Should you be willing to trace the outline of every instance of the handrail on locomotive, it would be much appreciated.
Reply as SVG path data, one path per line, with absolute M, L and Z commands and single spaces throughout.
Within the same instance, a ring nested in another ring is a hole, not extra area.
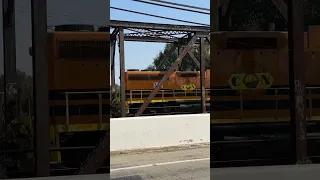
M 62 92 L 64 93 L 61 93 L 65 95 L 66 107 L 66 130 L 68 133 L 69 129 L 69 122 L 70 117 L 69 112 L 69 95 L 74 94 L 97 94 L 99 99 L 99 120 L 100 118 L 98 129 L 101 129 L 103 122 L 103 108 L 102 95 L 105 94 L 110 94 L 110 91 L 88 91 L 84 92 Z
M 99 128 L 100 130 L 103 123 L 102 118 L 103 120 L 103 111 L 102 106 L 103 108 L 102 95 L 105 94 L 110 94 L 110 91 L 85 91 L 87 92 L 77 91 L 79 92 L 75 91 L 77 92 L 62 92 L 61 95 L 62 93 L 65 97 L 66 113 L 66 124 L 65 124 L 67 132 L 69 129 L 69 121 L 70 117 L 69 112 L 69 95 L 76 94 L 95 94 L 98 96 L 99 100 L 99 116 L 100 120 L 99 124 Z M 2 99 L 5 94 L 4 92 L 0 92 L 1 98 Z M 29 102 L 28 104 L 28 108 L 29 110 L 31 105 Z M 29 113 L 29 117 L 32 118 L 32 115 L 30 114 Z M 28 101 L 33 97 L 29 97 Z M 0 102 L 4 103 L 3 101 Z M 1 105 L 3 105 L 2 103 Z
M 140 93 L 140 101 L 144 101 L 145 98 L 143 98 L 143 94 L 149 92 L 150 92 L 151 94 L 152 90 L 129 90 L 130 97 L 130 101 L 128 102 L 132 103 L 133 101 L 133 93 Z M 176 98 L 176 90 L 174 89 L 166 89 L 164 90 L 160 89 L 159 92 L 162 96 L 160 101 L 165 102 L 166 100 L 164 96 L 165 92 L 169 92 L 172 93 L 173 97 Z M 196 89 L 194 90 L 196 94 L 195 97 L 198 98 L 198 97 L 201 98 L 201 91 L 200 89 Z M 206 89 L 206 97 L 210 97 L 209 96 L 210 89 Z M 188 91 L 186 91 L 185 90 L 183 98 L 187 98 L 187 95 Z

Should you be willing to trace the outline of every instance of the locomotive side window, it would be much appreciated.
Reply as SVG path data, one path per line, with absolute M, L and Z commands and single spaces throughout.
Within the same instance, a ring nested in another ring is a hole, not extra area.
M 109 50 L 107 41 L 59 41 L 59 45 L 58 52 L 59 59 L 104 59 L 108 58 L 108 52 Z

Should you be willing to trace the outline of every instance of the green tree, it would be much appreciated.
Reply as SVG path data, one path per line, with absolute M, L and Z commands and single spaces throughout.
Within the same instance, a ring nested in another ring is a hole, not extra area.
M 170 69 L 170 68 L 177 59 L 178 57 L 178 51 L 176 50 L 171 54 L 169 54 L 170 50 L 175 44 L 170 43 L 165 45 L 164 50 L 160 51 L 158 55 L 155 57 L 153 63 L 146 68 L 146 70 L 154 70 L 159 66 L 163 59 L 167 56 L 167 60 L 166 61 L 161 67 L 159 70 L 164 71 L 166 71 Z M 186 54 L 186 55 L 183 59 L 180 67 L 179 68 L 180 71 L 197 70 L 199 70 L 199 68 L 188 54 Z M 206 69 L 210 69 L 210 47 L 207 43 L 205 46 L 205 54 L 206 66 L 205 64 Z M 194 45 L 190 51 L 192 53 L 193 53 L 196 58 L 200 61 L 200 49 L 199 45 Z
M 276 26 L 276 30 L 287 30 L 287 24 L 285 20 L 280 13 L 273 4 L 271 0 L 234 0 L 232 3 L 232 11 L 231 15 L 232 19 L 232 25 L 231 30 L 266 30 L 266 25 L 270 22 L 274 22 Z M 304 10 L 304 20 L 305 30 L 310 25 L 320 25 L 320 1 L 316 0 L 309 0 L 305 1 Z M 284 1 L 287 2 L 287 0 Z
M 116 84 L 115 83 L 115 87 L 112 89 L 111 94 L 111 99 L 110 103 L 111 101 L 110 110 L 110 114 L 112 118 L 119 117 L 121 114 L 121 110 L 120 112 L 121 108 L 120 91 L 120 86 Z
M 4 97 L 5 96 L 1 95 L 1 105 L 0 118 L 3 123 L 4 121 L 4 110 L 7 114 L 5 124 L 0 124 L 0 149 L 9 149 L 13 150 L 20 149 L 32 149 L 32 115 L 28 113 L 31 111 L 32 103 L 31 97 L 32 95 L 32 85 L 33 81 L 31 76 L 28 75 L 24 72 L 17 70 L 16 77 L 16 82 L 18 85 L 17 93 L 15 96 L 16 100 L 6 102 L 6 109 L 4 109 Z M 33 161 L 29 154 L 17 154 L 11 157 L 11 163 L 24 170 L 30 171 L 31 165 Z M 2 74 L 0 77 L 0 92 L 4 93 L 6 90 L 4 82 L 4 77 Z M 7 131 L 1 131 L 6 127 Z
M 283 24 L 284 20 L 282 16 L 278 11 L 274 5 L 273 5 L 271 0 L 234 0 L 232 3 L 232 15 L 231 13 L 232 21 L 232 25 L 231 29 L 234 30 L 265 30 L 265 27 L 267 23 L 272 22 L 276 23 L 276 27 L 278 27 Z

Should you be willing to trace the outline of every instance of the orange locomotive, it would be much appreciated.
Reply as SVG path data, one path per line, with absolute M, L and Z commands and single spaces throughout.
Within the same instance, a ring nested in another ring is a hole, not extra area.
M 61 147 L 82 146 L 92 146 L 98 143 L 99 139 L 109 127 L 109 120 L 110 116 L 109 111 L 110 97 L 109 99 L 110 85 L 110 79 L 108 78 L 110 73 L 109 64 L 109 44 L 110 32 L 97 32 L 92 25 L 62 25 L 55 27 L 55 31 L 48 33 L 48 75 L 51 130 L 51 144 L 57 148 Z M 84 160 L 85 156 L 82 154 L 77 155 L 78 149 L 76 153 L 75 151 L 52 152 L 52 162 L 59 163 L 63 163 L 69 167 L 78 166 L 80 161 Z M 87 150 L 81 150 L 85 154 L 93 150 L 89 149 Z
M 170 112 L 176 111 L 177 112 L 181 104 L 190 103 L 194 101 L 199 101 L 201 97 L 200 84 L 200 73 L 197 71 L 184 72 L 178 71 L 171 75 L 160 90 L 152 100 L 149 107 L 164 107 L 168 106 L 172 107 Z M 129 109 L 129 113 L 131 114 L 135 113 L 138 109 L 148 97 L 154 88 L 161 79 L 166 72 L 154 71 L 150 71 L 128 70 L 125 77 L 126 97 L 126 102 Z M 205 75 L 205 88 L 209 89 L 210 85 L 210 70 L 206 70 Z M 165 113 L 169 108 L 155 108 L 155 113 Z M 210 97 L 209 91 L 207 89 L 206 95 L 208 101 Z M 147 108 L 145 111 L 146 114 L 151 113 Z
M 217 32 L 211 33 L 211 65 L 212 69 L 211 80 L 211 94 L 212 100 L 210 105 L 211 109 L 211 124 L 218 128 L 224 126 L 224 131 L 231 125 L 244 127 L 243 122 L 252 127 L 253 131 L 261 133 L 265 130 L 269 130 L 264 126 L 259 126 L 259 123 L 267 123 L 272 130 L 276 130 L 276 127 L 288 127 L 282 125 L 289 120 L 290 114 L 289 83 L 288 50 L 288 36 L 287 32 L 270 32 Z M 318 40 L 320 36 L 320 26 L 311 26 L 305 34 L 304 42 L 305 52 L 305 60 L 307 68 L 306 81 L 306 113 L 309 124 L 319 124 L 320 116 L 320 80 L 318 76 L 318 66 L 320 58 L 319 54 L 320 44 Z M 241 132 L 250 130 L 241 128 Z M 262 128 L 257 131 L 257 126 Z M 217 134 L 219 130 L 215 129 Z M 230 133 L 234 130 L 230 129 Z

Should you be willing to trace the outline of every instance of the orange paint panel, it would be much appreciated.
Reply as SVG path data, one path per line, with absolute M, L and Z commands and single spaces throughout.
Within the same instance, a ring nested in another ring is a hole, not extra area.
M 62 91 L 79 91 L 77 92 L 86 91 L 106 91 L 110 89 L 110 57 L 109 59 L 110 51 L 109 44 L 110 36 L 110 32 L 50 32 L 48 35 L 48 55 L 49 77 L 49 89 L 51 92 Z M 96 115 L 88 116 L 80 115 L 82 116 L 69 116 L 69 124 L 78 124 L 99 123 L 100 117 Z M 98 99 L 94 100 L 86 100 L 69 100 L 69 105 L 80 105 L 97 104 L 99 103 Z M 65 116 L 56 116 L 51 118 L 51 122 L 54 124 L 65 124 L 66 118 Z M 66 102 L 63 100 L 57 100 L 49 102 L 51 106 L 64 106 Z M 75 49 L 76 48 L 87 48 L 86 53 L 89 52 L 88 54 L 83 53 L 79 55 Z M 108 122 L 111 116 L 103 114 L 103 122 Z M 111 100 L 104 98 L 102 102 L 104 104 L 109 104 Z M 62 56 L 62 50 L 65 55 Z M 84 56 L 88 56 L 85 59 Z
M 58 89 L 110 89 L 110 77 L 109 58 L 103 59 L 96 58 L 92 57 L 91 59 L 82 59 L 76 58 L 60 59 L 58 53 L 59 55 L 59 41 L 68 41 L 72 46 L 74 41 L 86 41 L 90 42 L 106 41 L 107 43 L 105 45 L 107 53 L 109 53 L 109 40 L 110 36 L 109 32 L 53 32 L 48 36 L 49 50 L 48 54 L 49 56 L 49 85 L 51 90 Z
M 154 89 L 156 83 L 160 82 L 161 78 L 165 72 L 153 71 L 129 71 L 127 72 L 126 73 L 126 82 L 125 80 L 126 86 L 126 90 L 149 90 Z M 168 80 L 164 82 L 162 90 L 163 89 L 170 89 L 181 90 L 181 86 L 187 84 L 193 84 L 197 87 L 195 88 L 200 88 L 200 73 L 198 72 L 175 72 L 170 76 Z M 210 88 L 210 70 L 206 70 L 206 88 Z
M 287 32 L 253 32 L 239 32 L 217 32 L 211 33 L 211 66 L 212 70 L 210 75 L 212 88 L 220 89 L 222 88 L 231 89 L 228 82 L 231 75 L 243 73 L 247 74 L 262 73 L 270 73 L 274 79 L 271 88 L 289 87 L 288 56 Z M 306 86 L 313 86 L 317 85 L 320 87 L 319 69 L 320 61 L 320 46 L 318 40 L 320 36 L 320 26 L 312 26 L 307 33 L 304 34 L 305 58 L 307 69 Z M 278 118 L 289 117 L 289 110 L 277 110 L 245 110 L 241 112 L 240 110 L 234 111 L 224 111 L 213 113 L 213 118 L 221 119 L 254 118 Z M 214 96 L 213 101 L 239 101 L 239 105 L 242 100 L 269 100 L 274 101 L 284 99 L 288 99 L 289 95 L 264 95 L 263 90 L 259 90 L 262 92 L 253 91 L 240 98 L 240 95 L 236 96 Z M 312 116 L 316 115 L 320 112 L 318 109 L 312 108 Z M 320 94 L 311 94 L 312 99 L 320 98 Z M 306 93 L 308 100 L 309 96 L 309 89 Z M 311 114 L 309 109 L 307 109 L 308 115 Z M 234 39 L 241 40 L 235 43 Z M 252 43 L 254 40 L 256 44 Z M 240 41 L 242 44 L 238 45 Z

